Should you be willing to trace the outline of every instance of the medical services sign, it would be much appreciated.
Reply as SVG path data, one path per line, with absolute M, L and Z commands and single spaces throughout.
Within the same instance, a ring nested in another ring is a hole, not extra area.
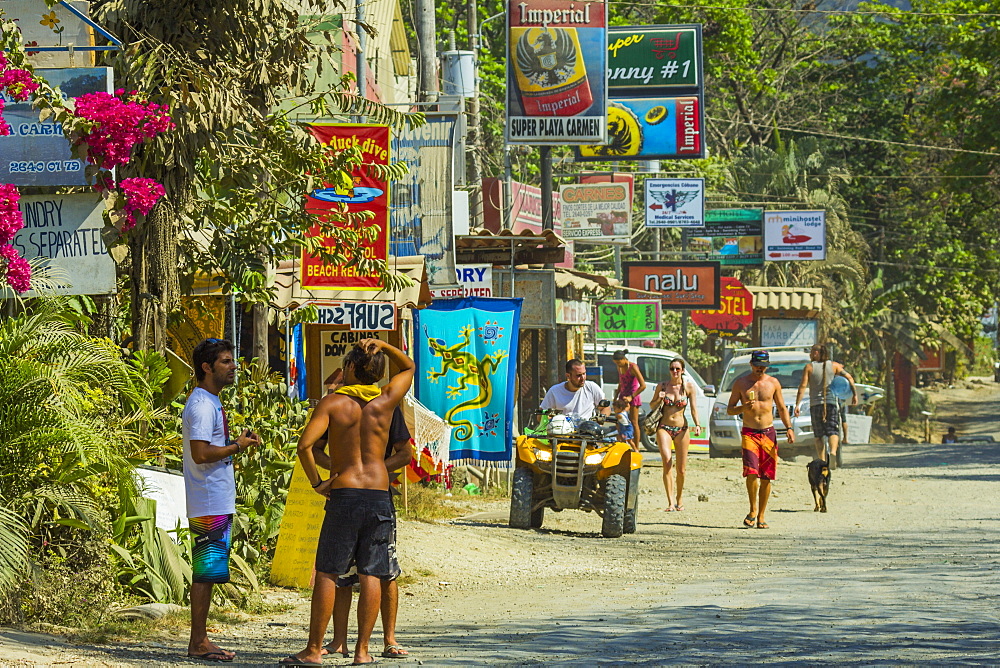
M 508 0 L 507 109 L 506 140 L 508 144 L 551 145 L 580 144 L 603 144 L 607 137 L 607 8 L 605 3 L 574 0 Z
M 825 211 L 764 211 L 764 261 L 818 260 L 824 260 L 826 253 L 826 236 Z

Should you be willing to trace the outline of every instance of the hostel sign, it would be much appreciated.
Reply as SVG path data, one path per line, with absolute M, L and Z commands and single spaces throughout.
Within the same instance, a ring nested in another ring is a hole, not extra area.
M 753 296 L 738 279 L 730 277 L 722 277 L 720 283 L 720 308 L 716 310 L 692 310 L 691 315 L 692 321 L 703 328 L 708 334 L 726 338 L 733 337 L 747 330 L 753 323 Z
M 606 71 L 607 65 L 607 10 L 604 1 L 590 2 L 575 0 L 508 0 L 507 15 L 508 26 L 507 113 L 506 140 L 508 144 L 553 145 L 602 143 L 606 139 L 607 121 L 606 115 L 607 99 Z

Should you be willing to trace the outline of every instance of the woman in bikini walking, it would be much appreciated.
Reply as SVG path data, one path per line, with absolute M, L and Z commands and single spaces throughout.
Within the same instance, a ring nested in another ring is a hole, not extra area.
M 688 424 L 685 415 L 688 405 L 695 422 L 695 429 L 700 432 L 701 428 L 696 407 L 696 388 L 692 382 L 684 380 L 685 363 L 681 358 L 674 358 L 669 365 L 671 379 L 657 384 L 649 407 L 654 410 L 662 401 L 663 405 L 662 416 L 656 432 L 656 440 L 663 463 L 663 481 L 668 501 L 667 512 L 684 510 L 682 499 L 690 437 Z M 676 488 L 671 474 L 673 466 L 671 444 L 676 452 Z

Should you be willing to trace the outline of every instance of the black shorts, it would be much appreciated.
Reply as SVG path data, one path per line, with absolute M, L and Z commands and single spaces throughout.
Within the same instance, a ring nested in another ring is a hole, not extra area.
M 831 404 L 819 404 L 810 407 L 810 413 L 813 432 L 814 437 L 819 438 L 826 436 L 840 435 L 840 411 L 837 405 Z M 824 420 L 823 413 L 825 407 L 826 413 L 826 417 Z
M 397 539 L 396 517 L 394 511 L 393 518 L 393 529 L 392 536 L 389 546 L 390 572 L 389 581 L 396 580 L 401 574 L 401 569 L 398 562 L 396 545 Z M 356 565 L 352 564 L 350 570 L 336 579 L 336 587 L 351 587 L 359 584 L 359 579 Z
M 390 550 L 394 533 L 394 509 L 389 492 L 384 490 L 342 488 L 332 490 L 326 505 L 326 512 L 319 539 L 315 567 L 318 572 L 339 575 L 347 574 L 352 565 L 356 565 L 358 574 L 374 576 L 386 580 L 393 578 L 394 550 Z

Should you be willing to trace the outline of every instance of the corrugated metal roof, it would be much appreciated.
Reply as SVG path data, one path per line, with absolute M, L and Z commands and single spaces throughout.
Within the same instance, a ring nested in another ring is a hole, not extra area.
M 769 310 L 774 311 L 800 311 L 817 312 L 822 310 L 822 288 L 803 288 L 756 286 L 745 286 L 753 294 L 753 307 L 755 311 Z
M 461 263 L 485 262 L 510 266 L 513 253 L 513 264 L 539 264 L 562 261 L 565 253 L 565 241 L 549 229 L 540 234 L 525 230 L 518 234 L 506 229 L 495 234 L 487 230 L 480 230 L 477 234 L 456 236 L 456 262 Z

